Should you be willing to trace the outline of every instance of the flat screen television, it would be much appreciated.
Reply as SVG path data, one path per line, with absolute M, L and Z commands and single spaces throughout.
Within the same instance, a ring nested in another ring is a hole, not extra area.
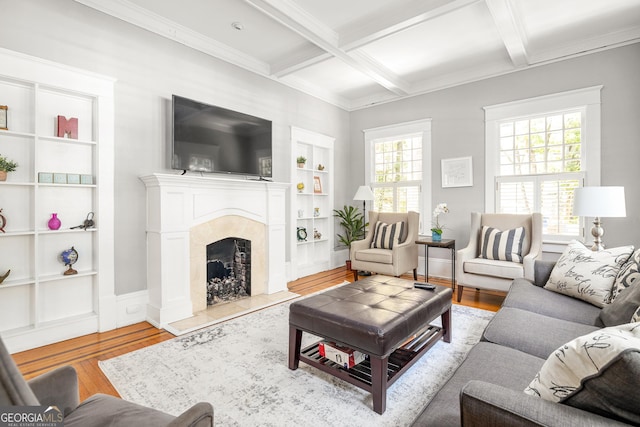
M 172 130 L 172 168 L 185 171 L 247 175 L 263 177 L 272 177 L 272 121 L 173 95 L 172 102 L 173 125 Z

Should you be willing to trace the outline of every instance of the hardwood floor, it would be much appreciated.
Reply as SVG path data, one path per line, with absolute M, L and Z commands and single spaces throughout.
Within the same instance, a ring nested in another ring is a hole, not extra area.
M 99 368 L 98 362 L 173 338 L 175 337 L 167 331 L 158 329 L 145 321 L 137 324 L 102 333 L 96 333 L 68 340 L 54 344 L 18 353 L 12 354 L 25 378 L 29 379 L 63 365 L 72 365 L 78 371 L 80 399 L 83 400 L 96 393 L 102 393 L 120 396 Z M 307 295 L 353 279 L 352 273 L 342 267 L 306 277 L 288 283 L 289 291 L 303 295 Z M 504 300 L 505 293 L 486 291 L 477 291 L 473 289 L 465 289 L 460 304 L 487 310 L 497 311 Z M 451 285 L 449 280 L 431 278 L 430 282 L 446 286 Z M 411 274 L 402 277 L 412 280 Z M 423 281 L 422 275 L 418 280 Z

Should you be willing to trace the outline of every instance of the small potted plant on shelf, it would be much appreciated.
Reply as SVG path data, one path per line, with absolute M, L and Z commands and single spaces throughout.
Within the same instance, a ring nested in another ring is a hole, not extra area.
M 340 219 L 340 226 L 342 226 L 344 230 L 344 234 L 337 234 L 339 242 L 348 248 L 350 254 L 350 246 L 353 241 L 364 239 L 364 234 L 365 228 L 368 224 L 365 223 L 364 215 L 360 213 L 358 208 L 353 206 L 346 205 L 341 209 L 334 209 L 334 216 Z M 351 271 L 351 261 L 349 257 L 346 262 L 347 270 Z
M 298 168 L 304 168 L 305 165 L 307 160 L 306 157 L 302 156 L 298 156 L 297 159 L 297 164 Z
M 7 177 L 7 173 L 15 171 L 18 166 L 18 164 L 8 159 L 4 156 L 0 155 L 0 181 L 6 181 Z

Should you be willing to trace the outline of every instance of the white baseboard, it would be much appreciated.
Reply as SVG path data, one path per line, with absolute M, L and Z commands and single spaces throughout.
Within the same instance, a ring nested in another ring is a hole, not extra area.
M 452 276 L 451 275 L 452 262 L 450 259 L 438 258 L 429 257 L 429 276 L 451 280 Z M 418 274 L 423 275 L 425 274 L 425 264 L 424 257 L 419 257 Z
M 116 327 L 122 327 L 141 322 L 147 320 L 147 306 L 149 298 L 147 289 L 142 291 L 134 292 L 116 296 L 117 314 Z

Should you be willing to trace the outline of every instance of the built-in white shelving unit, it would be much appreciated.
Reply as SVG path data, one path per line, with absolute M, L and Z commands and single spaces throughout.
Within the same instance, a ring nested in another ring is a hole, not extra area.
M 0 48 L 0 105 L 7 105 L 8 130 L 0 130 L 0 154 L 18 163 L 17 170 L 9 173 L 6 181 L 0 182 L 0 208 L 6 220 L 5 233 L 0 232 L 0 276 L 11 270 L 9 275 L 0 285 L 0 334 L 11 351 L 18 351 L 97 331 L 115 328 L 113 218 L 113 79 L 10 51 Z M 56 136 L 58 115 L 78 119 L 78 139 L 73 139 Z M 73 267 L 79 274 L 63 275 L 67 268 L 60 259 L 60 252 L 74 247 L 79 256 Z M 89 212 L 93 212 L 96 227 L 71 229 L 83 223 Z M 50 230 L 47 226 L 53 212 L 63 222 L 59 230 Z M 51 183 L 44 177 L 40 173 L 51 174 Z M 70 176 L 71 183 L 60 182 Z
M 334 138 L 299 128 L 292 127 L 291 133 L 292 147 L 292 183 L 291 187 L 292 195 L 292 216 L 295 220 L 296 229 L 292 231 L 292 271 L 294 279 L 329 269 L 331 265 L 331 253 L 334 238 L 333 225 L 333 168 Z M 300 156 L 306 157 L 306 162 L 303 166 L 299 167 L 296 160 Z M 299 182 L 303 184 L 304 188 L 298 189 Z

